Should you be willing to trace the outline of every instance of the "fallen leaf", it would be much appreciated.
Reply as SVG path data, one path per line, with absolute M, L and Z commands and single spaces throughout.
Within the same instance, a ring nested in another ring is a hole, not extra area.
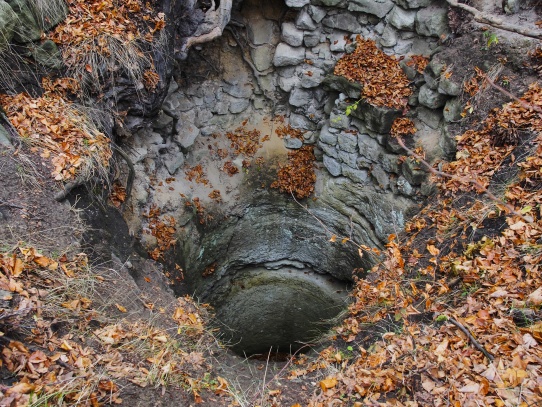
M 127 309 L 123 306 L 117 303 L 115 305 L 118 310 L 123 313 L 126 313 L 127 311 Z
M 535 305 L 541 305 L 542 303 L 542 286 L 541 286 L 530 294 L 529 293 L 528 300 L 531 302 Z
M 335 378 L 327 378 L 319 382 L 319 384 L 323 391 L 325 391 L 334 387 L 337 385 L 337 379 Z
M 480 389 L 480 385 L 476 383 L 471 383 L 469 384 L 464 386 L 459 389 L 458 388 L 459 392 L 466 393 L 478 393 Z
M 20 383 L 16 384 L 8 389 L 5 394 L 8 395 L 15 393 L 15 394 L 19 393 L 20 394 L 26 394 L 34 390 L 36 386 L 32 384 L 22 382 L 24 383 Z

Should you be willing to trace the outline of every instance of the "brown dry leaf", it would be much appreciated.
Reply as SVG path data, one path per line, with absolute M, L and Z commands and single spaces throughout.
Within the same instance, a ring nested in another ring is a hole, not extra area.
M 535 305 L 542 305 L 542 286 L 541 286 L 530 294 L 529 293 L 528 300 Z
M 427 245 L 426 247 L 430 254 L 434 256 L 437 256 L 440 252 L 440 250 L 433 245 Z
M 24 268 L 24 265 L 21 259 L 20 259 L 14 255 L 13 260 L 13 264 L 11 272 L 13 277 L 18 277 L 22 272 Z
M 118 310 L 123 313 L 126 313 L 127 311 L 127 309 L 123 306 L 117 303 L 115 305 Z
M 17 394 L 27 394 L 34 390 L 36 387 L 35 385 L 28 383 L 23 382 L 21 383 L 15 384 L 15 385 L 11 387 L 6 391 L 6 395 Z
M 215 390 L 215 394 L 219 395 L 222 394 L 227 394 L 228 392 L 228 382 L 223 378 L 219 376 L 217 378 L 219 384 Z

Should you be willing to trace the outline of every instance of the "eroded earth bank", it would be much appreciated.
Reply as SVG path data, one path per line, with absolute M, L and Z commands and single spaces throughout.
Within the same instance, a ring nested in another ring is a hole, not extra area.
M 1 99 L 1 235 L 0 324 L 2 405 L 84 404 L 169 405 L 315 406 L 334 405 L 532 405 L 541 399 L 540 365 L 539 292 L 538 134 L 540 130 L 538 3 L 529 1 L 471 2 L 466 6 L 452 1 L 410 0 L 163 1 L 141 4 L 135 0 L 111 3 L 0 1 Z M 493 266 L 496 260 L 516 265 L 519 271 Z

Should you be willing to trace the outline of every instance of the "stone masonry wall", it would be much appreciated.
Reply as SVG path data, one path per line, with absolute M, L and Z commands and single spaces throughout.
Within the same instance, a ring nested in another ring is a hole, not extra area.
M 401 65 L 415 90 L 409 101 L 408 117 L 413 118 L 417 131 L 412 144 L 423 146 L 429 160 L 454 154 L 455 143 L 446 130 L 446 123 L 459 119 L 460 108 L 457 98 L 461 90 L 459 84 L 444 77 L 437 55 L 450 33 L 448 25 L 448 7 L 444 1 L 418 0 L 288 0 L 284 3 L 244 0 L 232 15 L 232 23 L 221 39 L 190 51 L 196 55 L 213 46 L 225 55 L 237 50 L 236 60 L 226 61 L 220 74 L 211 79 L 180 85 L 173 83 L 161 113 L 151 127 L 137 133 L 134 160 L 138 166 L 148 165 L 155 168 L 161 160 L 171 176 L 179 170 L 198 139 L 232 130 L 234 124 L 258 114 L 272 116 L 282 113 L 292 127 L 306 131 L 304 144 L 315 144 L 317 158 L 322 162 L 317 193 L 321 202 L 365 228 L 369 225 L 374 239 L 384 241 L 388 235 L 401 229 L 405 220 L 416 207 L 419 196 L 431 194 L 431 186 L 425 182 L 426 174 L 412 159 L 400 160 L 404 152 L 388 134 L 393 120 L 404 113 L 361 103 L 351 116 L 345 115 L 346 107 L 360 96 L 360 87 L 332 75 L 334 66 L 344 53 L 354 49 L 356 35 L 374 40 L 385 53 L 402 58 Z M 421 55 L 432 60 L 422 75 L 406 64 L 412 55 Z M 148 180 L 142 179 L 135 186 L 135 196 L 141 206 L 153 198 L 148 196 Z M 285 138 L 285 146 L 290 149 L 301 148 L 299 140 Z

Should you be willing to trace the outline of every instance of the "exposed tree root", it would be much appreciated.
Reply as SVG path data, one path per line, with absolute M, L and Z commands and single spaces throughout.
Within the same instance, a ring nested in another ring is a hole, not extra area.
M 126 198 L 125 202 L 129 199 L 133 185 L 133 184 L 135 177 L 135 170 L 133 164 L 131 160 L 125 152 L 117 146 L 113 144 L 113 147 L 125 161 L 129 169 L 128 179 L 127 182 L 125 190 L 126 190 Z
M 473 7 L 459 2 L 456 0 L 447 0 L 448 4 L 466 11 L 473 15 L 475 21 L 483 24 L 487 24 L 493 27 L 525 36 L 537 39 L 542 39 L 542 31 L 530 29 L 522 26 L 505 23 L 502 18 L 490 14 L 484 13 Z

